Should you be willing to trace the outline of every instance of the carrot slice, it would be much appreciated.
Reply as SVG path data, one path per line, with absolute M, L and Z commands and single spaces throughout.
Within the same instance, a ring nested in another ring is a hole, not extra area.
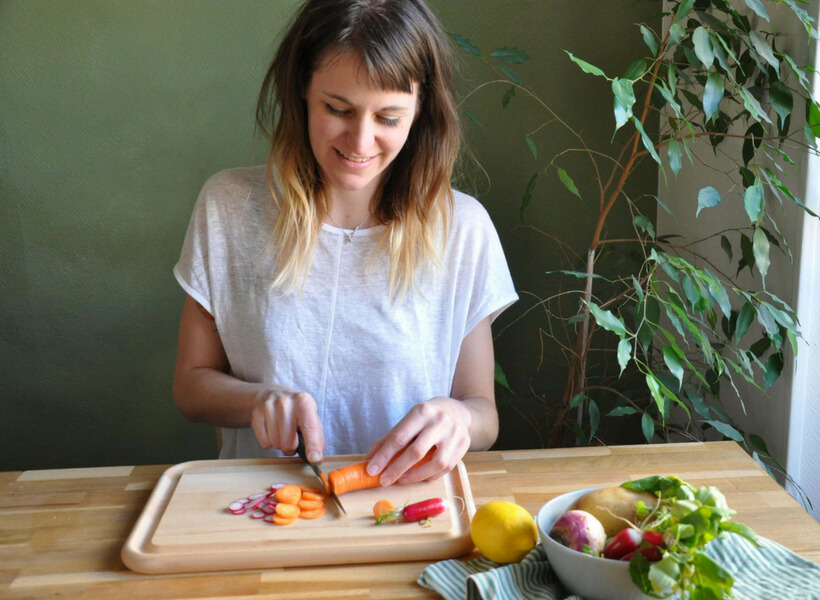
M 303 494 L 306 493 L 319 494 L 323 494 L 322 490 L 319 489 L 315 487 L 306 485 L 302 485 L 300 484 L 299 486 Z
M 374 505 L 373 510 L 374 516 L 378 519 L 384 515 L 392 512 L 395 508 L 393 504 L 390 500 L 386 499 L 378 500 Z
M 324 501 L 308 500 L 304 499 L 299 501 L 298 506 L 302 511 L 309 511 L 324 508 Z
M 274 497 L 277 502 L 294 505 L 298 504 L 299 500 L 301 499 L 302 491 L 299 485 L 293 484 L 288 484 L 276 490 Z
M 345 466 L 330 472 L 328 475 L 330 486 L 330 490 L 338 495 L 351 491 L 379 487 L 380 474 L 374 476 L 368 474 L 366 468 L 369 461 L 363 461 Z M 425 456 L 415 464 L 412 468 L 416 468 L 430 461 L 434 453 L 434 448 L 431 448 Z M 391 463 L 397 459 L 400 455 L 396 455 L 390 462 Z
M 294 523 L 298 520 L 298 517 L 294 518 L 286 518 L 278 514 L 272 514 L 272 522 L 277 525 L 290 525 Z
M 281 502 L 276 505 L 275 509 L 275 513 L 282 517 L 287 518 L 298 518 L 300 514 L 301 510 L 298 505 L 289 504 Z
M 313 510 L 305 511 L 301 511 L 299 517 L 303 519 L 316 519 L 321 517 L 326 514 L 326 510 L 323 508 Z
M 315 501 L 324 502 L 327 496 L 321 493 L 322 492 L 317 493 L 305 491 L 303 490 L 301 498 L 303 500 Z

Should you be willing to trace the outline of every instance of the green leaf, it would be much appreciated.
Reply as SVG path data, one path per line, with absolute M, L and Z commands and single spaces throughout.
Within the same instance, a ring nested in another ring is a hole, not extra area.
M 679 144 L 675 138 L 669 138 L 667 142 L 667 156 L 671 169 L 676 176 L 680 171 L 682 167 L 682 152 Z
M 760 17 L 767 21 L 770 21 L 770 17 L 766 8 L 764 4 L 759 0 L 745 0 L 746 5 L 752 10 Z
M 588 405 L 588 412 L 590 428 L 590 439 L 596 433 L 600 424 L 600 411 L 597 404 L 594 400 L 590 399 Z
M 496 360 L 495 365 L 495 374 L 494 378 L 496 383 L 500 385 L 507 390 L 512 391 L 509 386 L 507 378 L 500 364 Z
M 644 42 L 649 49 L 653 57 L 657 55 L 659 48 L 654 32 L 644 25 L 640 25 L 640 30 L 641 30 Z
M 634 81 L 639 79 L 646 72 L 647 66 L 647 61 L 641 58 L 633 61 L 627 68 L 623 78 Z
M 466 38 L 462 36 L 455 34 L 450 34 L 451 38 L 455 41 L 455 43 L 469 54 L 480 57 L 481 53 L 480 49 Z
M 499 68 L 504 75 L 512 82 L 521 85 L 523 84 L 523 79 L 516 72 L 506 65 L 501 65 Z
M 763 327 L 769 337 L 774 336 L 779 333 L 777 324 L 771 313 L 765 304 L 761 303 L 757 309 L 757 320 Z
M 633 114 L 632 109 L 636 101 L 634 90 L 631 81 L 620 78 L 614 78 L 611 85 L 614 98 L 614 111 L 616 122 L 616 130 L 626 124 Z
M 791 90 L 780 81 L 774 81 L 770 87 L 769 99 L 775 111 L 780 118 L 781 126 L 784 126 L 786 118 L 793 112 L 793 98 Z
M 651 221 L 646 217 L 642 215 L 636 215 L 634 218 L 634 222 L 637 227 L 644 232 L 653 239 L 655 238 L 655 233 L 654 228 Z
M 764 282 L 770 265 L 770 244 L 763 228 L 757 226 L 753 238 L 753 248 L 755 260 L 755 265 L 759 272 Z
M 530 203 L 531 202 L 539 174 L 537 171 L 532 177 L 528 183 L 526 187 L 525 193 L 522 199 L 520 210 L 520 218 L 523 223 L 524 219 L 524 212 Z
M 752 30 L 749 35 L 752 45 L 757 53 L 777 72 L 779 72 L 780 64 L 770 44 L 756 31 Z
M 733 261 L 733 253 L 731 244 L 728 239 L 725 235 L 721 235 L 721 247 L 727 255 L 729 261 Z
M 526 52 L 516 47 L 505 46 L 501 48 L 494 49 L 490 54 L 491 57 L 504 63 L 509 64 L 520 64 L 526 62 L 530 57 Z
M 664 361 L 671 374 L 678 380 L 679 385 L 679 389 L 683 386 L 683 380 L 684 370 L 681 364 L 682 357 L 682 352 L 676 347 L 664 346 L 663 351 L 663 355 Z
M 705 86 L 703 97 L 703 106 L 705 114 L 707 120 L 711 120 L 719 114 L 719 106 L 724 94 L 724 83 L 723 78 L 717 71 L 710 73 Z
M 670 589 L 679 584 L 681 573 L 681 569 L 675 557 L 670 555 L 667 555 L 659 561 L 651 563 L 649 570 L 649 579 L 654 590 L 665 590 Z
M 654 422 L 652 418 L 649 414 L 645 412 L 641 419 L 641 424 L 642 432 L 647 442 L 651 444 L 653 439 L 655 430 L 655 426 Z
M 664 406 L 664 396 L 661 388 L 661 384 L 655 376 L 651 373 L 647 373 L 645 376 L 646 383 L 657 406 L 659 412 L 662 417 L 665 413 Z
M 538 154 L 536 145 L 534 141 L 528 134 L 525 138 L 525 142 L 529 150 L 533 157 L 537 159 L 537 154 Z
M 628 416 L 633 415 L 639 412 L 638 410 L 630 406 L 620 406 L 615 408 L 608 412 L 605 416 L 610 417 Z
M 561 168 L 556 166 L 556 170 L 559 178 L 563 185 L 573 194 L 579 198 L 582 198 L 573 180 L 565 170 Z
M 685 28 L 676 22 L 671 25 L 669 29 L 669 39 L 668 46 L 673 47 L 680 43 L 685 36 L 686 31 Z M 676 86 L 671 86 L 673 90 Z
M 741 443 L 745 442 L 743 436 L 739 431 L 729 424 L 722 421 L 712 419 L 703 421 L 709 424 L 724 436 L 737 442 Z
M 755 184 L 747 189 L 744 195 L 744 205 L 748 216 L 753 224 L 758 222 L 762 214 L 763 208 L 763 191 L 762 184 L 759 179 L 756 179 Z
M 755 317 L 755 310 L 753 305 L 749 302 L 745 302 L 738 313 L 734 338 L 737 344 L 739 343 L 748 330 Z
M 754 434 L 749 434 L 749 439 L 753 447 L 767 455 L 770 454 L 766 443 L 763 438 L 758 435 Z
M 586 396 L 582 393 L 577 393 L 572 399 L 570 403 L 568 408 L 571 410 L 576 408 L 586 400 Z
M 707 208 L 714 207 L 720 204 L 722 200 L 722 197 L 719 191 L 715 188 L 711 186 L 707 186 L 698 191 L 698 207 L 696 213 L 696 217 L 698 216 L 702 209 Z
M 622 374 L 632 356 L 632 344 L 628 338 L 622 338 L 619 343 L 617 349 L 617 358 L 620 368 L 619 376 Z
M 752 94 L 749 90 L 741 87 L 737 90 L 744 102 L 744 106 L 748 112 L 750 112 L 755 120 L 771 123 L 771 120 L 756 98 Z
M 501 101 L 502 109 L 507 107 L 512 98 L 515 96 L 516 90 L 515 86 L 510 86 L 505 92 L 503 96 Z
M 780 376 L 783 368 L 783 356 L 781 352 L 771 354 L 765 363 L 764 374 L 764 389 L 769 389 Z
M 596 304 L 592 302 L 588 302 L 587 304 L 598 325 L 604 329 L 612 332 L 622 337 L 627 334 L 627 330 L 622 320 L 614 315 L 611 311 L 602 309 Z
M 695 54 L 705 69 L 709 69 L 714 61 L 714 52 L 712 48 L 712 43 L 710 35 L 704 26 L 698 26 L 695 30 L 692 36 Z
M 676 12 L 674 21 L 676 22 L 680 21 L 684 18 L 690 13 L 694 5 L 695 0 L 682 0 Z
M 633 116 L 632 121 L 637 131 L 640 133 L 643 146 L 657 163 L 661 166 L 661 171 L 665 174 L 661 161 L 653 142 L 644 129 L 643 125 L 639 119 Z
M 604 71 L 597 67 L 585 61 L 574 56 L 570 51 L 564 50 L 571 60 L 577 64 L 584 72 L 597 76 L 601 76 L 606 77 Z

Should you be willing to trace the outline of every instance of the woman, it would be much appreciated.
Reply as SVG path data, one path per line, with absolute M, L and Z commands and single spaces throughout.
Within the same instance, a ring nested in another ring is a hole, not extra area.
M 517 298 L 497 235 L 481 204 L 449 187 L 461 139 L 452 87 L 448 38 L 423 0 L 308 0 L 295 17 L 276 54 L 262 86 L 257 111 L 258 123 L 272 141 L 267 167 L 222 171 L 204 184 L 174 274 L 187 294 L 182 311 L 174 386 L 175 405 L 189 419 L 222 427 L 221 458 L 292 454 L 297 444 L 297 428 L 303 433 L 308 459 L 319 462 L 325 454 L 367 454 L 370 474 L 379 474 L 382 485 L 438 478 L 452 469 L 468 450 L 488 449 L 497 437 L 498 418 L 494 400 L 491 321 Z M 433 460 L 415 469 L 409 468 L 434 447 Z

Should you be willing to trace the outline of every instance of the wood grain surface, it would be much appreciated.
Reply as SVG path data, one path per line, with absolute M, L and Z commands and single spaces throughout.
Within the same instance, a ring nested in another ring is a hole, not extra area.
M 440 597 L 415 582 L 428 561 L 377 563 L 356 565 L 280 568 L 188 574 L 146 575 L 133 572 L 124 566 L 119 554 L 159 479 L 170 465 L 154 465 L 0 473 L 0 599 L 82 598 L 92 599 L 191 599 L 196 598 L 294 600 L 363 598 L 382 599 L 432 599 Z M 737 511 L 736 519 L 754 528 L 759 534 L 780 543 L 815 563 L 820 563 L 820 525 L 734 442 L 704 443 L 470 453 L 464 459 L 476 507 L 495 498 L 518 502 L 534 515 L 545 501 L 563 492 L 581 488 L 615 485 L 630 479 L 657 474 L 675 475 L 695 485 L 715 485 L 723 491 L 731 507 Z M 478 556 L 474 551 L 463 559 Z
M 316 487 L 321 484 L 311 469 L 301 459 L 262 459 L 196 461 L 174 465 L 163 474 L 123 548 L 122 559 L 130 569 L 144 573 L 203 572 L 225 570 L 420 560 L 438 560 L 460 556 L 471 552 L 470 523 L 475 508 L 464 463 L 438 480 L 385 488 L 372 488 L 342 495 L 345 516 L 329 500 L 326 515 L 316 520 L 298 519 L 294 524 L 282 527 L 251 518 L 249 513 L 234 516 L 227 509 L 228 504 L 247 495 L 268 493 L 274 484 L 287 483 Z M 452 509 L 425 523 L 393 523 L 374 526 L 373 504 L 384 497 L 398 507 L 432 498 L 443 498 Z M 323 467 L 327 472 L 363 460 L 361 455 L 324 460 Z

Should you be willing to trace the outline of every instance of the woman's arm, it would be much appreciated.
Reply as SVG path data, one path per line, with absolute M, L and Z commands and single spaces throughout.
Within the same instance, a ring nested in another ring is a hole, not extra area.
M 296 427 L 300 428 L 304 435 L 308 455 L 320 461 L 325 445 L 324 438 L 315 403 L 310 394 L 300 393 L 280 385 L 245 382 L 229 374 L 229 362 L 214 321 L 191 297 L 186 295 L 181 316 L 177 357 L 173 383 L 173 396 L 176 408 L 191 421 L 229 428 L 252 427 L 261 446 L 291 452 L 297 446 Z
M 405 483 L 437 478 L 449 472 L 468 451 L 488 449 L 497 438 L 499 425 L 494 393 L 494 357 L 491 324 L 489 317 L 479 323 L 463 340 L 456 367 L 450 397 L 437 397 L 417 405 L 386 435 L 374 444 L 367 456 L 370 461 L 368 470 L 372 475 L 384 469 L 381 480 L 383 486 L 398 481 Z M 404 477 L 405 472 L 423 457 L 434 445 L 436 450 L 432 460 Z M 403 449 L 403 454 L 385 469 L 384 465 Z

